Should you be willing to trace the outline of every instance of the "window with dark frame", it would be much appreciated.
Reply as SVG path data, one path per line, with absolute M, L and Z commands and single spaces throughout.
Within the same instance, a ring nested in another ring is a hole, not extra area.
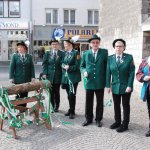
M 58 9 L 56 9 L 46 8 L 45 12 L 46 10 L 46 24 L 58 24 Z
M 4 2 L 2 1 L 0 1 L 0 17 L 3 17 L 4 15 Z
M 64 9 L 64 24 L 75 24 L 75 9 Z
M 21 14 L 20 9 L 20 0 L 0 0 L 0 18 L 20 18 Z
M 99 11 L 97 10 L 88 10 L 88 24 L 91 25 L 98 25 L 99 23 Z

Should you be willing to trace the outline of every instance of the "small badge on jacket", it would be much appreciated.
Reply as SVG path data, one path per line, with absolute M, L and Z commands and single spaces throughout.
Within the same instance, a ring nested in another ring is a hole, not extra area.
M 81 58 L 80 55 L 77 55 L 77 60 L 79 60 Z

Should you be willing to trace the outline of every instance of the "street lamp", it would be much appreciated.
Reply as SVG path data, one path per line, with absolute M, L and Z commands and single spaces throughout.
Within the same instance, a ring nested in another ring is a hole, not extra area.
M 33 28 L 32 21 L 29 21 L 29 54 L 33 55 L 31 54 L 33 54 Z

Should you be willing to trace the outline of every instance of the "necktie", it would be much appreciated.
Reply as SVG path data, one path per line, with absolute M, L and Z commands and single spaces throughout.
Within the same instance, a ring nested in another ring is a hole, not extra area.
M 57 56 L 55 51 L 54 54 L 54 62 L 56 60 L 56 56 Z
M 122 63 L 120 61 L 121 57 L 119 56 L 117 56 L 117 64 L 118 64 Z
M 22 57 L 23 63 L 25 60 L 25 56 L 23 54 Z
M 96 52 L 94 52 L 94 57 L 96 61 Z

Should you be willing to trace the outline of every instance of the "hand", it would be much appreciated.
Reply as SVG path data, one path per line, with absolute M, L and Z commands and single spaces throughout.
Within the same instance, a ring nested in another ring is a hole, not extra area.
M 12 84 L 14 84 L 14 79 L 11 79 L 8 81 Z
M 132 91 L 131 87 L 127 87 L 125 91 L 126 93 L 130 93 Z
M 45 79 L 46 79 L 46 75 L 43 75 L 42 78 Z
M 64 69 L 68 70 L 69 69 L 69 65 L 66 65 L 65 64 Z
M 145 81 L 149 81 L 150 80 L 150 76 L 146 76 L 142 79 Z
M 105 88 L 108 94 L 111 92 L 111 88 Z
M 88 77 L 88 73 L 87 72 L 88 71 L 84 72 L 83 76 L 84 74 L 84 77 Z
M 35 78 L 33 78 L 32 77 L 31 82 L 35 82 Z

